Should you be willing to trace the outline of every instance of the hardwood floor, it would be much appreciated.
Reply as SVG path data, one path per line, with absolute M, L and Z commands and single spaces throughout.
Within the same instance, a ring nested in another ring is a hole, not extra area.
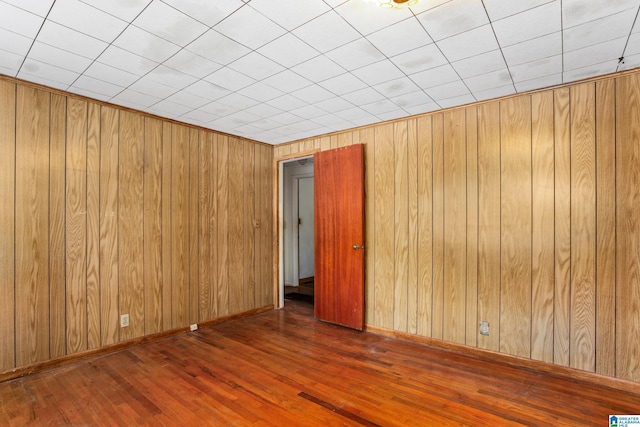
M 313 320 L 311 305 L 288 302 L 284 310 L 266 312 L 120 352 L 0 384 L 0 425 L 235 425 L 326 426 L 331 425 L 402 426 L 415 425 L 522 426 L 608 426 L 608 414 L 640 414 L 640 395 L 560 378 L 369 333 L 361 333 Z

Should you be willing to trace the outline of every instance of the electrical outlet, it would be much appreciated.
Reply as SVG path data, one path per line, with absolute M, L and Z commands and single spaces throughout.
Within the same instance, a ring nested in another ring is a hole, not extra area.
M 122 314 L 120 320 L 120 326 L 123 327 L 128 327 L 129 325 L 129 314 Z
M 486 321 L 481 321 L 480 324 L 480 328 L 479 333 L 482 335 L 488 336 L 489 335 L 490 327 L 490 323 Z
M 191 324 L 190 327 L 190 331 L 192 332 L 197 330 L 198 329 L 198 325 L 196 324 Z

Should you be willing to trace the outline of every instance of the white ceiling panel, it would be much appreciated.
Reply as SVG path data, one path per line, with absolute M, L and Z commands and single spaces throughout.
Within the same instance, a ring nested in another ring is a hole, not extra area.
M 541 88 L 640 66 L 640 0 L 423 0 L 408 9 L 386 10 L 363 0 L 283 0 L 0 0 L 0 73 L 100 100 L 225 132 L 275 144 L 324 133 Z

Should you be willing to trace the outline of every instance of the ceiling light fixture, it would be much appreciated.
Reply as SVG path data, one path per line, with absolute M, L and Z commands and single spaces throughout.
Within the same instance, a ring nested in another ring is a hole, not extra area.
M 389 9 L 402 9 L 407 8 L 413 6 L 418 3 L 419 0 L 369 0 L 374 4 L 382 8 Z

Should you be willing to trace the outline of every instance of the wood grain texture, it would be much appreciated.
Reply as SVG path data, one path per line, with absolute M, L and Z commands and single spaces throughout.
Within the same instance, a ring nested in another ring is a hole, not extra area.
M 408 171 L 408 256 L 407 262 L 408 266 L 407 287 L 407 332 L 414 334 L 417 332 L 418 302 L 418 195 L 418 149 L 417 120 L 412 118 L 408 123 L 407 165 Z
M 433 116 L 433 161 L 432 165 L 433 177 L 433 214 L 433 290 L 432 311 L 432 338 L 443 339 L 444 319 L 444 278 L 445 234 L 445 164 L 445 135 L 444 114 L 440 113 Z
M 137 114 L 122 111 L 120 115 L 119 174 L 119 216 L 118 220 L 119 232 L 119 300 L 120 315 L 129 313 L 129 326 L 120 328 L 120 340 L 127 340 L 144 335 L 145 320 L 144 287 L 144 183 L 143 165 L 144 161 L 144 118 Z
M 230 177 L 229 164 L 229 138 L 226 136 L 218 136 L 218 177 L 217 184 L 218 224 L 217 233 L 218 253 L 217 276 L 218 281 L 217 296 L 217 311 L 219 316 L 224 316 L 229 314 L 229 221 L 229 216 L 235 214 L 229 212 L 229 181 Z
M 418 239 L 417 243 L 418 257 L 418 284 L 417 305 L 418 309 L 417 318 L 417 334 L 424 336 L 431 336 L 433 281 L 433 205 L 432 201 L 433 181 L 433 176 L 431 172 L 433 167 L 433 156 L 432 118 L 423 116 L 417 119 L 418 145 L 417 162 L 418 168 L 417 172 L 418 212 Z
M 570 367 L 590 371 L 595 371 L 596 261 L 596 180 L 595 123 L 595 83 L 586 83 L 571 87 L 571 267 Z
M 478 283 L 478 320 L 490 322 L 490 335 L 478 337 L 478 347 L 490 350 L 498 351 L 500 347 L 500 293 L 501 285 L 500 242 L 500 201 L 501 197 L 500 186 L 500 104 L 496 102 L 478 105 Z
M 596 340 L 595 344 L 596 352 L 596 364 L 595 371 L 600 374 L 611 376 L 615 376 L 615 368 L 616 348 L 615 344 L 616 332 L 616 258 L 615 245 L 616 225 L 615 211 L 612 207 L 616 205 L 616 161 L 615 157 L 616 137 L 615 114 L 616 110 L 615 99 L 615 79 L 608 79 L 596 83 L 596 211 L 596 229 L 597 233 L 596 262 Z
M 86 285 L 87 251 L 87 116 L 88 109 L 87 102 L 77 99 L 69 98 L 67 104 L 67 140 L 66 163 L 66 298 L 67 354 L 80 352 L 87 349 L 87 302 Z
M 640 217 L 637 212 L 640 198 L 640 75 L 634 74 L 616 79 L 616 224 L 617 228 L 616 255 L 616 377 L 640 383 L 640 350 L 634 337 L 638 337 L 640 333 L 640 257 Z
M 229 290 L 229 314 L 240 313 L 243 309 L 243 295 L 245 291 L 243 284 L 244 276 L 243 261 L 244 243 L 243 236 L 244 230 L 243 225 L 243 183 L 244 179 L 243 168 L 243 144 L 238 138 L 229 138 L 229 155 L 228 159 L 229 171 L 228 200 L 229 217 L 228 222 L 229 226 L 228 231 L 229 235 L 228 246 L 229 253 L 228 264 L 229 274 L 228 278 Z
M 143 254 L 144 312 L 144 329 L 145 335 L 163 331 L 163 292 L 162 223 L 162 212 L 163 204 L 167 202 L 162 198 L 162 158 L 163 126 L 160 120 L 145 117 L 144 124 L 143 180 L 144 207 Z
M 215 244 L 211 239 L 212 228 L 211 223 L 212 218 L 211 214 L 212 192 L 211 164 L 213 159 L 212 154 L 212 134 L 204 131 L 200 133 L 200 141 L 198 157 L 198 231 L 199 240 L 198 245 L 199 260 L 198 297 L 199 306 L 198 309 L 198 322 L 212 318 L 211 311 L 211 283 L 212 285 L 211 264 L 212 259 L 211 251 Z
M 48 208 L 49 173 L 48 163 L 41 160 L 49 158 L 50 93 L 33 88 L 18 86 L 16 113 L 15 166 L 15 326 L 15 350 L 16 362 L 18 366 L 45 360 L 49 358 L 49 297 Z
M 189 300 L 188 315 L 190 325 L 198 322 L 199 299 L 199 269 L 200 255 L 198 250 L 200 237 L 198 233 L 199 215 L 198 203 L 199 199 L 199 185 L 198 160 L 200 140 L 200 132 L 196 129 L 191 128 L 189 131 L 189 171 L 188 198 L 189 202 L 188 213 L 189 241 L 189 284 L 188 288 Z
M 118 277 L 119 255 L 118 203 L 119 185 L 118 176 L 119 164 L 119 152 L 120 114 L 119 110 L 108 107 L 102 107 L 101 112 L 100 197 L 100 286 L 101 302 L 100 306 L 101 322 L 101 345 L 111 345 L 119 341 L 119 282 Z
M 218 135 L 212 133 L 211 138 L 211 163 L 210 190 L 209 194 L 210 200 L 209 222 L 210 234 L 210 249 L 210 273 L 211 277 L 210 298 L 210 303 L 209 312 L 212 319 L 218 317 L 218 305 L 217 300 L 218 278 L 217 272 L 218 266 L 218 174 Z M 267 260 L 270 264 L 271 259 Z M 269 276 L 269 283 L 271 279 Z
M 172 170 L 173 137 L 172 124 L 163 121 L 162 126 L 162 195 L 162 276 L 163 280 L 162 289 L 162 304 L 163 332 L 173 328 L 172 314 L 173 312 L 173 291 L 172 287 L 173 279 L 172 271 L 173 253 L 172 230 L 172 211 L 173 207 L 171 198 L 173 189 L 172 182 L 173 171 Z
M 275 238 L 275 220 L 273 216 L 272 202 L 275 196 L 273 192 L 273 183 L 272 176 L 274 153 L 274 148 L 266 146 L 259 146 L 262 153 L 262 165 L 260 175 L 261 175 L 262 189 L 260 193 L 261 206 L 260 227 L 261 240 L 262 244 L 261 248 L 261 278 L 263 284 L 259 306 L 274 304 L 274 299 L 277 294 L 274 290 L 272 278 L 274 273 L 274 266 L 270 258 L 276 249 Z
M 466 241 L 467 237 L 467 200 L 466 121 L 466 113 L 464 109 L 457 109 L 444 114 L 443 180 L 443 233 L 444 247 L 443 251 L 442 328 L 442 338 L 447 341 L 459 343 L 464 343 L 466 335 L 467 261 L 466 255 L 467 249 Z
M 86 197 L 87 209 L 87 317 L 87 349 L 99 348 L 101 344 L 100 329 L 100 286 L 99 282 L 100 240 L 99 202 L 100 188 L 100 177 L 99 173 L 100 161 L 100 109 L 100 105 L 93 103 L 88 103 L 87 122 L 87 193 Z
M 408 153 L 407 120 L 394 123 L 394 203 L 394 299 L 394 329 L 407 332 L 408 304 L 408 243 L 409 239 L 408 218 L 409 213 L 408 200 Z
M 49 155 L 50 190 L 49 197 L 49 304 L 50 358 L 61 357 L 66 354 L 66 330 L 65 297 L 66 276 L 65 271 L 65 199 L 66 125 L 67 97 L 57 94 L 51 94 L 51 118 L 50 122 Z
M 465 109 L 466 129 L 466 222 L 466 258 L 467 262 L 466 271 L 466 324 L 465 343 L 470 346 L 477 346 L 478 324 L 477 310 L 478 302 L 478 288 L 477 284 L 478 270 L 478 140 L 477 107 L 473 106 Z
M 531 98 L 532 128 L 532 250 L 531 333 L 531 358 L 551 363 L 553 361 L 554 283 L 554 145 L 553 91 L 534 93 Z
M 501 269 L 500 350 L 505 353 L 523 357 L 530 357 L 531 315 L 531 140 L 531 113 L 530 100 L 527 96 L 508 99 L 500 103 L 501 131 Z M 502 336 L 510 337 L 502 340 Z
M 0 344 L 0 371 L 8 370 L 16 367 L 15 352 L 15 245 L 14 241 L 15 229 L 15 179 L 16 109 L 16 83 L 0 81 L 0 150 L 3 154 L 0 158 L 0 209 L 0 260 Z
M 571 181 L 571 174 L 570 92 L 569 88 L 554 89 L 555 155 L 555 263 L 554 318 L 554 363 L 563 366 L 569 366 L 570 318 L 570 303 L 571 257 Z
M 242 311 L 246 311 L 255 307 L 256 293 L 255 260 L 255 222 L 256 218 L 255 209 L 255 199 L 256 195 L 255 186 L 255 146 L 247 141 L 243 141 L 243 165 L 242 169 L 243 179 L 243 265 L 243 302 Z
M 365 235 L 366 239 L 365 243 L 365 284 L 375 283 L 375 251 L 371 249 L 375 247 L 375 176 L 373 172 L 375 165 L 375 130 L 371 127 L 362 130 L 360 133 L 360 141 L 364 146 L 365 202 Z M 365 324 L 373 324 L 375 316 L 374 308 L 375 306 L 375 288 L 371 286 L 365 288 Z

